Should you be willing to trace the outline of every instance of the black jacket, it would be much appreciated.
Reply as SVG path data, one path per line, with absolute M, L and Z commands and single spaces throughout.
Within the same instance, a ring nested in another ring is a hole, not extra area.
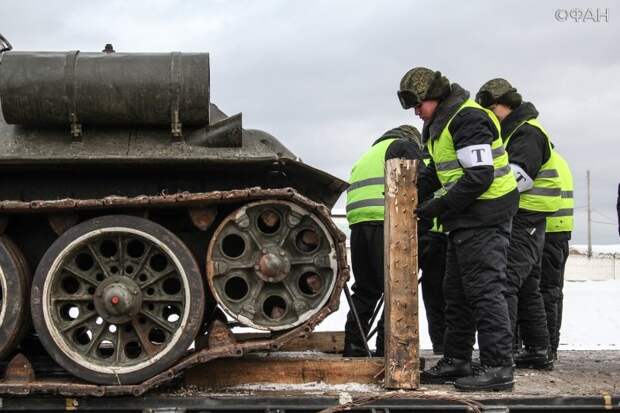
M 488 190 L 494 179 L 494 168 L 490 166 L 478 166 L 463 169 L 464 173 L 443 198 L 447 209 L 439 218 L 447 232 L 455 229 L 488 226 L 509 221 L 516 212 L 518 207 L 518 193 L 517 189 L 499 198 L 488 200 L 478 200 L 477 198 Z M 450 124 L 449 128 L 456 150 L 472 145 L 481 144 L 491 144 L 497 137 L 497 131 L 488 115 L 482 110 L 475 108 L 465 108 L 459 112 Z M 457 84 L 452 84 L 450 94 L 439 103 L 431 120 L 423 125 L 422 137 L 425 144 L 430 139 L 438 139 L 447 123 L 469 97 L 469 93 Z M 432 159 L 427 168 L 421 169 L 418 181 L 419 199 L 423 201 L 430 198 L 434 192 L 441 187 Z
M 509 155 L 509 159 L 510 163 L 519 165 L 532 179 L 536 178 L 542 165 L 547 162 L 551 154 L 547 137 L 537 128 L 528 124 L 523 124 L 520 128 L 516 129 L 522 122 L 538 117 L 538 112 L 532 103 L 525 102 L 516 108 L 501 122 L 502 136 L 504 141 L 513 133 L 505 149 Z M 548 214 L 540 212 L 525 211 L 520 209 L 518 213 L 523 216 L 529 218 L 533 223 L 545 218 Z

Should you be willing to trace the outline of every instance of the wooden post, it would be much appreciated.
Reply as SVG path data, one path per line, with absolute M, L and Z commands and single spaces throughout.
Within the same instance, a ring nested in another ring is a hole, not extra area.
M 393 159 L 386 161 L 384 241 L 385 273 L 385 388 L 416 389 L 419 385 L 419 345 L 417 283 L 418 266 L 417 257 L 417 221 L 414 211 L 417 206 L 416 173 L 418 160 Z

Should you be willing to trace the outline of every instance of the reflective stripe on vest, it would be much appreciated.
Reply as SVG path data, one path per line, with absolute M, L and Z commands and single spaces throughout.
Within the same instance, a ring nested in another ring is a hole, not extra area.
M 354 165 L 351 171 L 351 175 L 349 181 L 350 185 L 347 191 L 347 198 L 346 211 L 347 219 L 350 225 L 361 222 L 368 221 L 384 221 L 384 180 L 385 154 L 389 145 L 397 139 L 386 139 L 374 145 L 365 153 L 360 158 Z
M 439 222 L 437 217 L 436 217 L 434 218 L 433 219 L 433 224 L 430 230 L 431 232 L 444 233 L 443 227 Z
M 516 188 L 516 182 L 513 175 L 510 172 L 510 168 L 506 151 L 500 135 L 500 125 L 496 117 L 489 111 L 483 108 L 471 99 L 467 99 L 461 106 L 455 114 L 447 123 L 437 139 L 430 139 L 427 143 L 430 154 L 434 161 L 438 178 L 445 190 L 449 190 L 458 180 L 464 173 L 463 169 L 458 159 L 449 127 L 455 116 L 462 110 L 469 107 L 478 109 L 484 112 L 492 121 L 497 131 L 497 138 L 492 142 L 491 146 L 493 159 L 494 173 L 494 179 L 491 185 L 478 199 L 485 200 L 498 198 L 508 193 Z
M 574 225 L 573 210 L 574 206 L 573 189 L 573 178 L 569 167 L 565 159 L 558 153 L 554 149 L 556 165 L 561 185 L 561 202 L 560 209 L 552 215 L 546 218 L 546 232 L 572 232 Z
M 556 153 L 552 148 L 549 136 L 537 119 L 533 118 L 523 122 L 517 126 L 513 132 L 505 139 L 506 146 L 516 131 L 524 124 L 528 124 L 540 130 L 546 138 L 550 153 L 549 159 L 543 164 L 534 180 L 532 188 L 526 191 L 520 192 L 519 208 L 530 211 L 541 212 L 555 212 L 560 208 L 561 198 L 560 180 L 556 164 Z

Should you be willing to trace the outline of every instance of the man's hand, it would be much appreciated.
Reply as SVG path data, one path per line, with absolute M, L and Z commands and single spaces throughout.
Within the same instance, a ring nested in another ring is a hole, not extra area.
M 422 218 L 431 219 L 440 216 L 447 208 L 445 200 L 441 197 L 431 199 L 425 202 L 416 209 L 416 213 L 418 217 Z

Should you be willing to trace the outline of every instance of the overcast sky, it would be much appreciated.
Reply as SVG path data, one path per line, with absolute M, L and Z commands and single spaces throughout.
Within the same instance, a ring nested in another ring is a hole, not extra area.
M 586 243 L 586 169 L 591 169 L 593 217 L 593 243 L 619 243 L 615 205 L 620 175 L 620 45 L 620 3 L 611 1 L 521 1 L 513 3 L 493 1 L 251 1 L 0 1 L 0 32 L 13 43 L 15 50 L 65 50 L 100 51 L 106 43 L 113 43 L 116 51 L 176 51 L 211 52 L 212 100 L 229 114 L 243 112 L 245 128 L 264 129 L 277 137 L 306 162 L 346 180 L 353 163 L 383 131 L 407 122 L 421 128 L 421 122 L 409 111 L 402 111 L 395 95 L 401 76 L 414 65 L 434 68 L 475 94 L 481 84 L 494 77 L 505 77 L 540 110 L 540 120 L 552 136 L 552 141 L 572 166 L 576 187 L 576 229 L 572 242 Z

